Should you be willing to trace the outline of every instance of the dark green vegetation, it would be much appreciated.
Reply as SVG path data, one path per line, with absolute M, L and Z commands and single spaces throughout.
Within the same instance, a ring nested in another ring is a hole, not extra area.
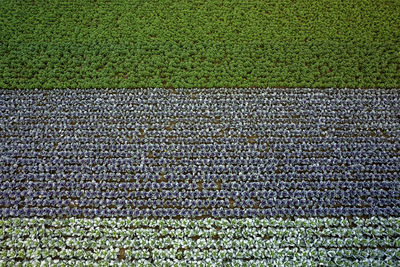
M 242 1 L 225 0 L 202 1 L 151 0 L 89 1 L 0 1 L 0 88 L 29 88 L 152 87 L 384 87 L 400 87 L 400 0 L 336 1 L 290 0 L 278 1 L 266 0 Z

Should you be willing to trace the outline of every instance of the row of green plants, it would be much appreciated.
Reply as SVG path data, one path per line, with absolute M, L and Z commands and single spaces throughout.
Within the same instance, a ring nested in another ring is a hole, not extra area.
M 169 88 L 220 87 L 383 87 L 395 88 L 400 86 L 399 66 L 400 62 L 400 20 L 397 15 L 400 11 L 400 5 L 394 1 L 313 1 L 309 0 L 293 1 L 222 1 L 127 1 L 53 1 L 40 1 L 10 1 L 2 4 L 0 10 L 0 88 L 34 88 L 165 87 Z
M 153 264 L 160 266 L 214 266 L 215 262 L 219 266 L 293 266 L 293 264 L 304 266 L 373 266 L 392 265 L 400 260 L 400 219 L 394 217 L 384 218 L 372 217 L 368 219 L 351 219 L 343 218 L 277 219 L 224 219 L 218 220 L 209 218 L 197 220 L 181 219 L 98 219 L 49 219 L 37 218 L 27 219 L 11 218 L 0 221 L 0 262 L 2 266 L 43 266 L 43 264 L 63 266 L 75 265 L 80 266 L 149 266 Z

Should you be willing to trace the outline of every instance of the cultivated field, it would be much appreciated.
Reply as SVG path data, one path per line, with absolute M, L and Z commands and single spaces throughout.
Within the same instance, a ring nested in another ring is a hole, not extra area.
M 0 266 L 325 266 L 400 266 L 400 0 L 323 0 L 241 1 L 237 0 L 193 1 L 151 0 L 81 1 L 14 0 L 0 2 Z
M 321 1 L 301 0 L 266 1 L 262 0 L 246 1 L 221 0 L 209 1 L 140 1 L 121 0 L 117 1 L 4 1 L 0 7 L 0 88 L 138 88 L 161 87 L 165 88 L 258 87 L 273 87 L 400 88 L 400 15 L 400 2 L 384 0 L 358 1 L 325 0 Z

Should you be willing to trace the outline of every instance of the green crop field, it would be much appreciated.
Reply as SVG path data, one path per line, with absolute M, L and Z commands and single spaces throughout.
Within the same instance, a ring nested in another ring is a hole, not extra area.
M 0 88 L 129 88 L 152 87 L 178 88 L 211 87 L 350 87 L 400 88 L 400 1 L 379 0 L 353 1 L 325 0 L 321 1 L 301 0 L 267 1 L 263 0 L 245 1 L 222 0 L 204 1 L 200 0 L 190 1 L 135 1 L 129 0 L 106 1 L 0 1 Z

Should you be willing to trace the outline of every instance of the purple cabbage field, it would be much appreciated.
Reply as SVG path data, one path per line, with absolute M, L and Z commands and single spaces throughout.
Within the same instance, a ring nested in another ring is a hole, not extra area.
M 212 218 L 348 216 L 399 216 L 400 130 L 399 92 L 395 90 L 381 90 L 241 89 L 144 89 L 138 90 L 111 89 L 79 90 L 0 90 L 0 217 L 111 217 Z

